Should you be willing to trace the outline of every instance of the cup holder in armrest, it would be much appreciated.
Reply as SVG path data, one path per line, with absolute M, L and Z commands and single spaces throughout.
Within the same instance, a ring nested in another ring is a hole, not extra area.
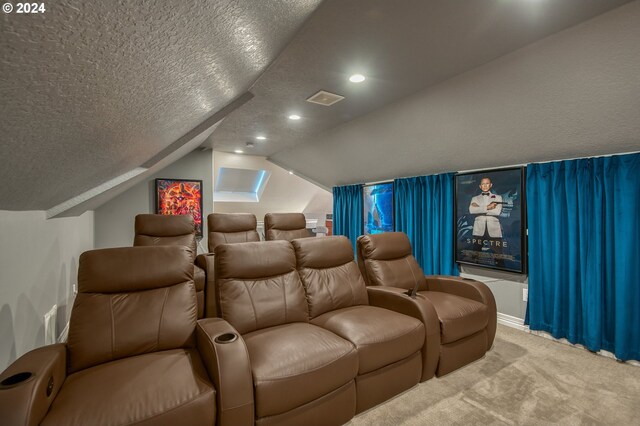
M 238 336 L 236 333 L 224 333 L 214 338 L 214 342 L 216 343 L 223 344 L 231 343 L 237 340 Z
M 23 383 L 27 381 L 33 377 L 33 374 L 30 372 L 20 372 L 6 378 L 0 382 L 0 389 L 8 389 Z

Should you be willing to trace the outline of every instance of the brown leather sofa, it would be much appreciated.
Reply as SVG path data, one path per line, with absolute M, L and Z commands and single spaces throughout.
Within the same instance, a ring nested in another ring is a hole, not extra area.
M 304 214 L 300 213 L 267 213 L 264 218 L 265 236 L 265 240 L 269 241 L 274 240 L 282 240 L 291 241 L 300 238 L 312 237 L 308 229 L 306 229 L 306 220 Z
M 260 241 L 260 237 L 257 231 L 257 221 L 255 215 L 248 213 L 213 213 L 207 216 L 208 228 L 208 247 L 209 253 L 197 255 L 195 263 L 205 271 L 205 289 L 204 293 L 205 305 L 205 311 L 204 316 L 209 317 L 218 317 L 215 296 L 215 286 L 214 269 L 215 265 L 214 254 L 217 247 L 222 244 L 246 242 L 255 242 Z
M 182 245 L 190 248 L 194 257 L 194 279 L 198 304 L 198 318 L 202 318 L 204 314 L 205 296 L 204 298 L 205 280 L 205 270 L 201 267 L 195 264 L 195 257 L 197 253 L 197 245 L 194 221 L 192 215 L 170 215 L 148 214 L 140 214 L 135 217 L 135 229 L 134 246 Z
M 184 424 L 195 425 L 214 425 L 216 417 L 215 391 L 195 344 L 196 304 L 191 250 L 185 247 L 167 246 L 163 247 L 136 247 L 96 250 L 83 253 L 79 260 L 78 291 L 71 314 L 68 342 L 38 348 L 20 357 L 0 375 L 0 423 L 7 425 L 89 425 L 100 424 L 123 425 L 127 424 L 164 425 Z M 212 341 L 209 336 L 201 342 Z
M 358 270 L 348 240 L 328 241 L 326 245 L 306 245 L 307 241 L 325 240 L 309 238 L 292 242 L 276 241 L 220 245 L 217 249 L 215 259 L 216 293 L 220 318 L 204 320 L 219 333 L 229 333 L 227 344 L 211 350 L 211 357 L 216 359 L 206 365 L 218 365 L 220 383 L 214 381 L 218 391 L 219 426 L 255 423 L 259 425 L 341 425 L 360 412 L 417 383 L 421 373 L 420 351 L 424 340 L 424 328 L 421 322 L 397 313 L 368 306 L 366 289 Z
M 384 292 L 396 294 L 393 306 L 408 305 L 407 299 L 412 299 L 405 293 L 410 290 L 418 289 L 412 304 L 418 303 L 424 311 L 435 311 L 438 323 L 431 321 L 427 326 L 427 338 L 433 346 L 437 341 L 439 348 L 436 375 L 442 376 L 482 357 L 492 346 L 496 330 L 497 314 L 494 296 L 486 284 L 470 279 L 447 276 L 425 276 L 412 253 L 410 242 L 406 234 L 399 232 L 389 232 L 380 234 L 361 236 L 357 239 L 358 261 L 362 273 L 369 286 L 385 286 L 376 293 L 370 293 L 370 297 L 377 299 L 381 294 L 386 297 L 385 301 L 380 299 L 380 304 L 389 304 L 394 299 Z M 436 367 L 431 362 L 429 368 Z
M 362 412 L 410 388 L 419 382 L 422 372 L 422 350 L 425 340 L 425 331 L 422 321 L 390 310 L 370 305 L 366 287 L 354 259 L 352 245 L 346 237 L 340 236 L 298 239 L 292 242 L 296 253 L 298 272 L 305 288 L 309 311 L 310 323 L 332 332 L 353 344 L 356 348 L 358 356 L 358 374 L 356 378 L 356 413 Z

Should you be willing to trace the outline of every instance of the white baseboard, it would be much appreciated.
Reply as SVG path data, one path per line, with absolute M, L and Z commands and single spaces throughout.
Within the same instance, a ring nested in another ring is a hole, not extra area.
M 524 325 L 524 320 L 520 318 L 501 313 L 497 313 L 497 323 L 526 332 L 529 332 L 529 327 Z
M 530 330 L 529 326 L 524 324 L 524 320 L 520 318 L 501 313 L 497 313 L 497 323 L 531 334 L 571 346 L 587 350 L 583 345 L 577 344 L 573 344 L 566 339 L 557 339 L 547 332 L 534 330 Z M 617 360 L 615 354 L 602 350 L 594 354 Z M 640 367 L 640 361 L 629 360 L 624 363 L 634 366 Z

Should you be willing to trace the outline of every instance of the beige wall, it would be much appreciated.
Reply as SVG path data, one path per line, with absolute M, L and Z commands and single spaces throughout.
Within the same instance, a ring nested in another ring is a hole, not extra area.
M 57 336 L 62 332 L 69 319 L 74 296 L 74 288 L 77 284 L 78 259 L 81 253 L 94 248 L 93 228 L 94 212 L 87 212 L 80 216 L 72 218 L 46 219 L 44 211 L 0 211 L 0 241 L 2 241 L 2 254 L 0 258 L 0 371 L 20 356 L 32 349 L 44 345 L 44 315 L 57 303 Z
M 288 171 L 268 161 L 264 157 L 214 152 L 214 180 L 217 175 L 220 167 L 239 168 L 269 171 L 271 175 L 259 202 L 254 203 L 246 202 L 214 202 L 214 211 L 222 213 L 246 212 L 255 214 L 258 221 L 262 221 L 266 213 L 289 212 L 303 212 L 309 218 L 318 218 L 322 215 L 332 212 L 333 197 L 331 193 L 295 175 L 291 175 Z

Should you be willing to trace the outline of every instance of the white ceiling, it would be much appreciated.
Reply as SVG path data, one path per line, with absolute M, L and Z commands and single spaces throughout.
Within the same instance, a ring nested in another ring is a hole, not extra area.
M 253 99 L 227 117 L 205 144 L 215 150 L 229 152 L 244 147 L 247 141 L 255 142 L 255 147 L 244 152 L 271 157 L 284 150 L 310 141 L 344 123 L 371 112 L 420 90 L 437 84 L 627 2 L 623 0 L 406 0 L 399 2 L 384 0 L 325 0 L 278 58 L 252 87 Z M 304 101 L 319 90 L 325 90 L 347 97 L 333 106 L 325 107 Z M 366 75 L 368 80 L 359 84 L 350 83 L 347 77 L 356 72 Z M 300 121 L 291 121 L 286 118 L 294 112 L 302 116 Z M 254 138 L 262 133 L 269 139 L 261 143 Z M 291 163 L 291 168 L 302 169 Z
M 48 4 L 45 15 L 1 15 L 0 20 L 0 142 L 0 210 L 51 209 L 141 166 L 150 167 L 205 134 L 199 128 L 211 129 L 210 118 L 248 90 L 256 96 L 226 117 L 203 145 L 228 152 L 254 141 L 253 154 L 268 156 L 285 166 L 301 170 L 310 160 L 309 175 L 325 186 L 371 178 L 373 174 L 351 166 L 358 161 L 358 150 L 336 163 L 334 158 L 318 156 L 326 139 L 344 126 L 426 88 L 434 87 L 532 43 L 628 2 L 623 0 L 407 0 L 400 2 L 385 0 L 303 0 L 270 1 L 220 0 L 213 2 L 163 1 L 159 0 L 133 3 L 62 0 Z M 347 97 L 332 108 L 306 103 L 305 99 L 322 88 Z M 368 79 L 358 86 L 347 81 L 348 75 L 361 71 Z M 294 123 L 285 118 L 294 111 L 304 118 Z M 261 143 L 253 138 L 264 133 L 269 139 Z M 326 176 L 337 163 L 340 173 Z M 397 168 L 377 171 L 391 176 Z
M 3 14 L 0 18 L 0 115 L 0 210 L 49 209 L 149 162 L 171 145 L 247 90 L 278 55 L 321 0 L 255 1 L 251 0 L 181 1 L 153 0 L 142 2 L 60 0 L 46 3 L 46 13 L 33 15 Z

